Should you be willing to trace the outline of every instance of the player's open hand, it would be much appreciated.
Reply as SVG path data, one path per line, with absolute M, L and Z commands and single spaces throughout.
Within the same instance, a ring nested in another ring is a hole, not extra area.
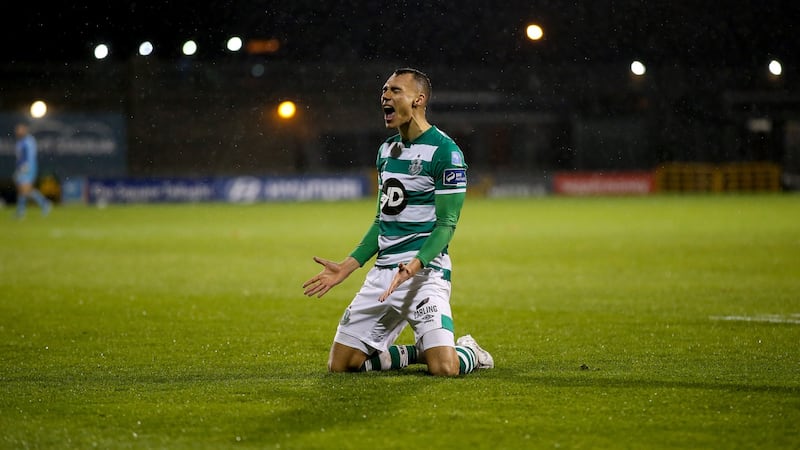
M 379 297 L 378 301 L 383 302 L 403 283 L 414 276 L 422 266 L 421 262 L 414 257 L 409 264 L 400 263 L 398 266 L 398 270 L 386 291 Z
M 338 263 L 314 256 L 314 261 L 323 266 L 323 270 L 318 274 L 303 284 L 304 291 L 304 295 L 321 297 L 332 288 L 340 283 L 350 275 L 359 265 L 357 261 L 351 257 L 346 258 L 342 263 Z

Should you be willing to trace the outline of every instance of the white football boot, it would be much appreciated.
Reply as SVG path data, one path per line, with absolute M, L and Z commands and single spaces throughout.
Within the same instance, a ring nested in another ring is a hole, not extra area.
M 479 346 L 474 338 L 469 334 L 466 335 L 461 337 L 456 342 L 457 345 L 469 348 L 475 353 L 477 362 L 475 369 L 489 369 L 494 367 L 493 356 Z

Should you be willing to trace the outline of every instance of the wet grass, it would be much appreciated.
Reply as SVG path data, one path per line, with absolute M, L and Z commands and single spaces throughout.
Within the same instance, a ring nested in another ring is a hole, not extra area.
M 0 219 L 0 448 L 283 448 L 798 448 L 800 438 L 800 198 L 788 195 L 496 200 L 469 199 L 451 249 L 455 263 L 453 303 L 457 333 L 472 333 L 495 357 L 497 368 L 454 379 L 435 379 L 416 366 L 400 372 L 336 375 L 325 373 L 327 351 L 340 313 L 363 278 L 363 270 L 321 300 L 302 297 L 301 283 L 317 271 L 312 254 L 337 259 L 348 253 L 368 226 L 374 202 L 294 204 L 64 207 L 45 219 L 32 214 L 22 222 Z

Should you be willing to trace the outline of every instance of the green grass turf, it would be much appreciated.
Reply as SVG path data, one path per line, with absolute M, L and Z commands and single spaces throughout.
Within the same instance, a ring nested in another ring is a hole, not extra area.
M 34 208 L 25 220 L 0 219 L 0 448 L 320 449 L 325 448 L 799 448 L 800 440 L 800 197 L 788 195 L 724 196 L 506 200 L 468 199 L 451 250 L 455 263 L 453 303 L 457 334 L 472 333 L 494 356 L 497 368 L 453 379 L 433 378 L 418 365 L 399 372 L 331 375 L 325 369 L 328 348 L 341 312 L 363 279 L 363 269 L 322 299 L 302 297 L 301 284 L 319 270 L 310 257 L 343 258 L 358 241 L 371 220 L 374 202 L 225 205 L 62 207 L 43 219 Z

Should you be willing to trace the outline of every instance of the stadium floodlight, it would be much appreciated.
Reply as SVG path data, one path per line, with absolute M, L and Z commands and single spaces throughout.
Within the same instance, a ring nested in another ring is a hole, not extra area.
M 637 76 L 641 76 L 645 74 L 646 72 L 646 68 L 644 64 L 640 61 L 636 60 L 632 62 L 630 66 L 630 70 L 633 74 Z
M 184 55 L 189 56 L 194 55 L 197 51 L 198 48 L 196 42 L 192 40 L 189 40 L 184 43 L 182 47 L 182 51 Z
M 30 107 L 30 113 L 33 118 L 39 118 L 44 117 L 47 112 L 47 104 L 41 100 L 37 100 L 32 103 Z
M 139 46 L 138 51 L 139 55 L 144 56 L 148 56 L 152 53 L 154 49 L 153 44 L 149 41 L 143 41 Z
M 526 35 L 530 40 L 537 41 L 543 38 L 543 30 L 540 25 L 534 24 L 529 24 L 526 29 Z
M 296 110 L 296 106 L 294 102 L 290 101 L 284 101 L 279 104 L 278 109 L 278 114 L 281 118 L 285 119 L 289 119 L 295 116 Z
M 768 66 L 769 71 L 772 75 L 776 76 L 780 76 L 782 73 L 782 65 L 780 61 L 774 59 L 772 60 L 771 60 Z
M 109 53 L 109 47 L 105 44 L 100 44 L 95 47 L 94 51 L 94 55 L 96 59 L 101 60 L 107 57 Z
M 242 49 L 243 45 L 243 42 L 241 38 L 237 36 L 232 36 L 227 42 L 226 46 L 229 51 L 233 52 L 237 52 Z

